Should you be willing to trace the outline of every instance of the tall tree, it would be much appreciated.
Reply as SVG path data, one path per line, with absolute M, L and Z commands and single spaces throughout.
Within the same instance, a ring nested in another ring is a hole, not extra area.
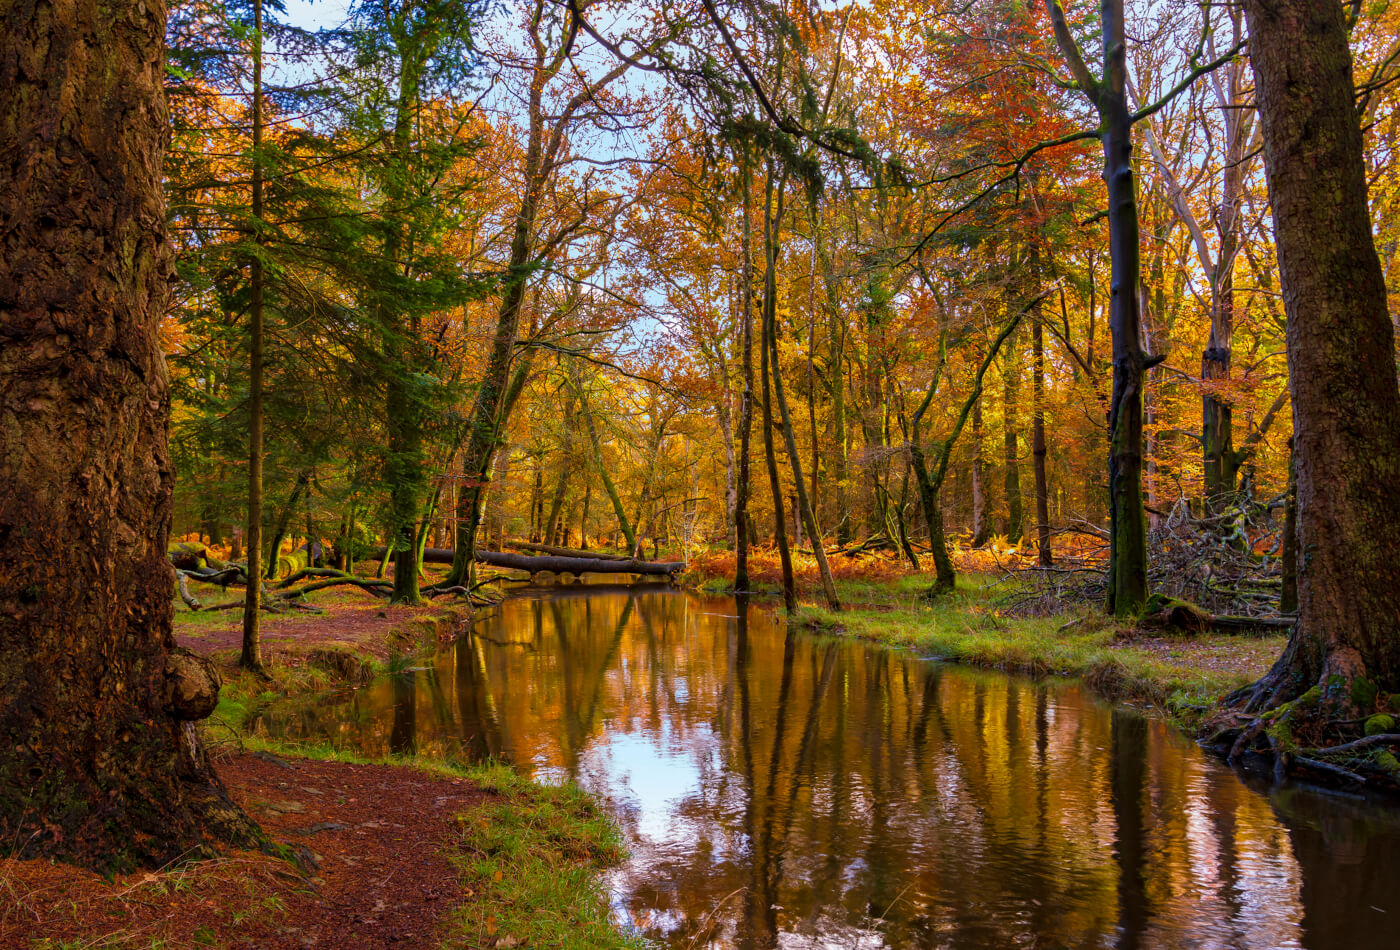
M 11 1 L 0 13 L 0 221 L 5 251 L 0 256 L 0 749 L 0 850 L 68 859 L 101 869 L 160 864 L 203 847 L 255 840 L 256 828 L 229 800 L 209 766 L 190 722 L 211 713 L 218 681 L 202 663 L 176 652 L 172 632 L 172 571 L 166 556 L 173 477 L 168 455 L 168 380 L 158 332 L 167 297 L 170 264 L 160 174 L 167 119 L 162 84 L 163 4 L 84 1 L 53 6 Z
M 435 109 L 424 109 L 427 98 L 461 96 L 474 62 L 472 30 L 481 8 L 477 0 L 401 0 L 393 4 L 362 0 L 356 6 L 355 48 L 389 78 L 381 97 L 370 94 L 361 112 L 373 135 L 384 137 L 375 180 L 381 199 L 367 275 L 366 299 L 380 340 L 376 360 L 385 382 L 386 478 L 395 562 L 392 602 L 420 604 L 418 527 L 427 483 L 428 430 L 445 394 L 436 346 L 424 338 L 424 317 L 471 296 L 470 284 L 461 284 L 460 265 L 439 251 L 438 244 L 457 214 L 452 196 L 442 193 L 453 160 L 472 144 L 461 137 L 466 118 L 435 130 Z
M 1387 310 L 1386 289 L 1371 229 L 1361 130 L 1354 102 L 1353 68 L 1343 7 L 1325 0 L 1248 0 L 1244 3 L 1287 322 L 1287 344 L 1294 429 L 1297 497 L 1298 620 L 1284 653 L 1266 676 L 1234 697 L 1248 711 L 1267 709 L 1294 698 L 1315 684 L 1323 688 L 1325 712 L 1348 719 L 1373 707 L 1377 692 L 1400 692 L 1400 538 L 1391 528 L 1400 518 L 1400 391 L 1397 387 L 1393 328 Z
M 525 293 L 553 250 L 580 224 L 576 220 L 560 225 L 554 233 L 542 233 L 541 220 L 551 187 L 573 159 L 570 134 L 589 123 L 608 124 L 607 110 L 598 106 L 607 99 L 609 87 L 625 74 L 635 59 L 628 56 L 594 77 L 578 67 L 575 47 L 583 16 L 598 0 L 573 2 L 566 14 L 543 0 L 535 0 L 529 7 L 525 29 L 530 46 L 529 51 L 508 60 L 510 70 L 525 76 L 526 141 L 520 172 L 522 190 L 512 224 L 495 327 L 484 372 L 467 422 L 462 451 L 462 480 L 456 511 L 455 554 L 449 580 L 458 584 L 471 575 L 488 471 L 509 416 L 506 394 L 518 348 Z M 606 206 L 616 207 L 617 196 L 600 192 L 583 198 L 582 221 Z M 632 39 L 638 55 L 649 56 L 666 43 L 670 31 L 664 29 L 647 41 Z
M 1133 117 L 1127 103 L 1125 10 L 1122 0 L 1101 0 L 1103 75 L 1097 79 L 1089 72 L 1057 0 L 1047 0 L 1056 39 L 1076 83 L 1098 111 L 1103 127 L 1104 178 L 1107 188 L 1111 272 L 1109 324 L 1113 343 L 1113 383 L 1108 416 L 1109 451 L 1110 554 L 1107 611 L 1120 617 L 1132 614 L 1146 602 L 1148 592 L 1145 511 L 1142 494 L 1143 436 L 1143 376 L 1148 363 L 1142 348 L 1138 292 L 1140 273 L 1139 231 L 1132 154 Z
M 249 404 L 247 522 L 246 541 L 248 546 L 247 583 L 242 624 L 242 645 L 239 662 L 242 668 L 260 672 L 262 668 L 260 645 L 262 554 L 264 379 L 264 262 L 261 254 L 264 183 L 262 152 L 264 127 L 263 52 L 263 0 L 254 0 L 253 56 L 251 216 L 254 233 L 250 258 L 249 355 Z M 268 559 L 275 565 L 278 553 L 275 546 Z

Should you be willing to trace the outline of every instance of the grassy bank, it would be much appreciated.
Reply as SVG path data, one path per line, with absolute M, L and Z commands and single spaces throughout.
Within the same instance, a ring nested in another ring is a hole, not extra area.
M 843 574 L 835 562 L 837 593 L 845 609 L 835 613 L 818 605 L 822 598 L 815 574 L 799 573 L 800 607 L 795 621 L 815 631 L 853 636 L 964 664 L 1022 674 L 1078 676 L 1105 698 L 1153 706 L 1185 721 L 1229 691 L 1253 681 L 1265 672 L 1286 644 L 1286 637 L 1148 630 L 1117 622 L 1093 607 L 1074 607 L 1048 617 L 1009 617 L 997 603 L 1007 591 L 991 589 L 985 576 L 961 575 L 957 591 L 930 603 L 922 596 L 932 583 L 932 575 L 864 566 Z M 719 591 L 729 585 L 728 577 L 714 570 L 693 574 L 688 581 L 700 590 Z M 764 593 L 777 593 L 773 578 L 764 574 L 759 583 Z
M 440 919 L 438 947 L 448 950 L 489 947 L 551 948 L 555 950 L 644 950 L 647 941 L 619 929 L 613 922 L 599 872 L 620 863 L 626 856 L 625 841 L 618 824 L 576 785 L 540 785 L 499 763 L 471 764 L 420 757 L 369 759 L 323 745 L 293 744 L 249 736 L 242 741 L 241 750 L 293 761 L 302 758 L 353 765 L 390 765 L 410 776 L 415 772 L 465 780 L 484 793 L 481 802 L 455 815 L 457 831 L 443 842 L 411 841 L 411 847 L 438 847 L 450 856 L 461 895 Z
M 620 930 L 612 921 L 598 873 L 626 858 L 625 843 L 620 827 L 589 796 L 573 785 L 538 785 L 501 764 L 470 764 L 422 757 L 364 758 L 327 745 L 295 743 L 247 733 L 243 727 L 252 711 L 271 702 L 297 700 L 332 685 L 324 671 L 311 666 L 271 667 L 269 678 L 233 672 L 221 691 L 219 705 L 208 724 L 215 752 L 248 752 L 289 760 L 304 758 L 338 763 L 388 765 L 405 771 L 464 779 L 486 794 L 480 803 L 456 815 L 457 832 L 444 842 L 413 842 L 413 846 L 443 848 L 455 867 L 462 897 L 442 918 L 441 948 L 533 947 L 569 950 L 625 950 L 647 946 L 644 941 Z

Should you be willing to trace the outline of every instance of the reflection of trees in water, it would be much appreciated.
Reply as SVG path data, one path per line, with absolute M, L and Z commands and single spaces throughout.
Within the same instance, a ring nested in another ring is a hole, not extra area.
M 639 921 L 659 920 L 678 942 L 769 949 L 788 931 L 844 946 L 882 940 L 892 947 L 942 944 L 954 933 L 959 946 L 1272 946 L 1296 939 L 1301 908 L 1295 850 L 1310 879 L 1301 889 L 1311 931 L 1344 934 L 1359 947 L 1373 931 L 1346 916 L 1395 892 L 1395 871 L 1379 872 L 1382 851 L 1398 834 L 1363 832 L 1278 808 L 1293 828 L 1293 844 L 1265 801 L 1157 722 L 1094 704 L 1080 689 L 941 668 L 906 655 L 787 631 L 770 612 L 673 593 L 629 590 L 601 595 L 567 592 L 513 602 L 437 659 L 431 674 L 374 684 L 356 699 L 357 720 L 331 727 L 325 710 L 299 729 L 343 728 L 372 752 L 410 746 L 499 758 L 599 783 L 612 779 L 604 733 L 633 735 L 688 755 L 699 785 L 664 805 L 665 846 L 638 840 L 631 891 L 622 898 Z M 1360 862 L 1334 873 L 1337 850 Z
M 1293 785 L 1272 790 L 1271 803 L 1287 826 L 1295 855 L 1302 870 L 1303 946 L 1314 948 L 1344 947 L 1348 950 L 1395 947 L 1400 941 L 1400 895 L 1396 879 L 1396 846 L 1400 836 L 1400 811 L 1393 804 Z
M 391 754 L 412 754 L 416 748 L 416 689 L 418 677 L 410 673 L 400 673 L 390 677 L 393 695 L 392 710 L 392 724 L 389 743 Z
M 1136 950 L 1140 945 L 1149 914 L 1144 873 L 1144 826 L 1143 803 L 1146 770 L 1147 722 L 1140 714 L 1116 708 L 1111 712 L 1112 732 L 1110 748 L 1111 791 L 1115 830 L 1114 857 L 1118 867 L 1119 947 L 1125 950 Z

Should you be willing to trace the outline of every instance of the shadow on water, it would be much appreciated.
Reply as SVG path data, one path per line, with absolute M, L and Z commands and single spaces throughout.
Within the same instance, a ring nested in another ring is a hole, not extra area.
M 266 716 L 260 727 L 284 737 L 324 739 L 372 755 L 399 753 L 502 759 L 543 780 L 573 779 L 609 801 L 632 840 L 632 858 L 609 879 L 618 918 L 673 947 L 800 947 L 1390 947 L 1400 922 L 1400 808 L 1237 775 L 1162 723 L 1096 701 L 1076 684 L 1031 681 L 949 667 L 856 642 L 823 639 L 790 630 L 766 608 L 668 590 L 583 588 L 524 592 L 421 670 L 384 677 L 341 702 Z

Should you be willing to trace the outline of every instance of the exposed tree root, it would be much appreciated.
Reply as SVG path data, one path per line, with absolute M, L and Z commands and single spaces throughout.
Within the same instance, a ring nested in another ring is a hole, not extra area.
M 1346 784 L 1390 792 L 1400 792 L 1400 732 L 1395 731 L 1397 717 L 1390 710 L 1393 700 L 1362 675 L 1327 674 L 1319 684 L 1300 692 L 1299 681 L 1287 651 L 1272 671 L 1255 683 L 1225 698 L 1224 709 L 1206 724 L 1209 735 L 1202 744 L 1233 762 L 1254 758 L 1271 762 L 1276 779 L 1292 776 L 1326 784 Z

